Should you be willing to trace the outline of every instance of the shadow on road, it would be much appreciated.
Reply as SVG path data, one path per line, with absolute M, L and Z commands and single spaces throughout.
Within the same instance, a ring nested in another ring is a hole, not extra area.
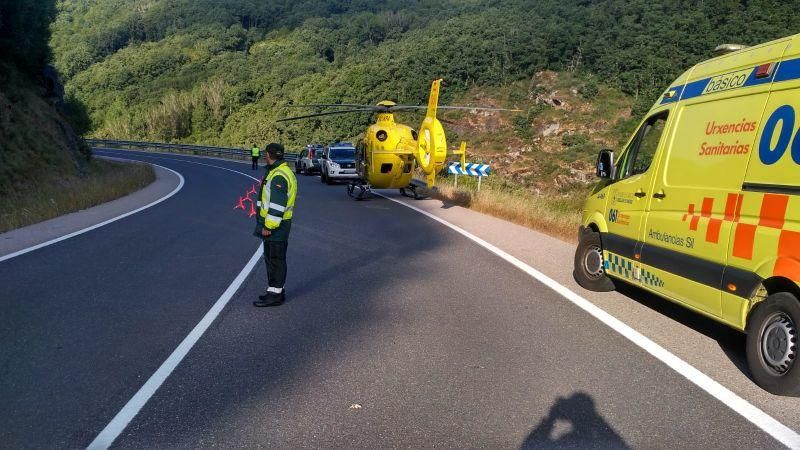
M 587 394 L 580 391 L 567 398 L 560 397 L 555 402 L 548 413 L 531 432 L 522 444 L 520 449 L 551 448 L 630 448 L 625 442 L 603 418 L 597 412 L 593 398 Z
M 623 295 L 710 338 L 715 340 L 728 358 L 740 371 L 750 378 L 750 373 L 747 367 L 746 356 L 744 352 L 746 335 L 727 326 L 694 312 L 668 300 L 631 285 L 619 283 L 617 291 Z
M 401 302 L 429 301 L 443 294 L 438 291 L 429 292 L 430 298 L 410 299 L 411 287 L 430 279 L 429 271 L 406 266 L 407 261 L 422 259 L 427 265 L 440 266 L 447 262 L 446 252 L 441 251 L 453 237 L 439 232 L 436 224 L 423 216 L 400 209 L 407 217 L 397 218 L 398 209 L 382 198 L 374 197 L 366 202 L 349 199 L 343 187 L 334 191 L 324 184 L 301 182 L 304 198 L 298 200 L 288 258 L 287 302 L 283 307 L 266 310 L 254 309 L 249 303 L 267 284 L 262 260 L 203 339 L 133 422 L 128 430 L 133 436 L 120 439 L 124 446 L 149 448 L 155 442 L 167 447 L 199 442 L 206 430 L 224 429 L 245 411 L 254 416 L 255 426 L 246 432 L 261 433 L 261 429 L 276 429 L 295 412 L 295 407 L 283 405 L 294 391 L 311 386 L 324 386 L 332 380 L 318 377 L 317 372 L 332 376 L 352 368 L 353 362 L 346 361 L 347 349 L 369 346 L 386 321 L 407 322 L 409 307 Z M 172 424 L 169 438 L 155 437 L 165 424 Z M 190 423 L 175 422 L 176 411 L 192 417 Z M 268 443 L 281 438 L 281 432 L 258 437 Z M 380 371 L 368 361 L 359 361 L 364 370 Z M 264 405 L 279 406 L 265 414 Z M 344 383 L 341 390 L 354 389 Z M 387 207 L 368 209 L 367 205 Z M 186 380 L 177 385 L 174 380 Z

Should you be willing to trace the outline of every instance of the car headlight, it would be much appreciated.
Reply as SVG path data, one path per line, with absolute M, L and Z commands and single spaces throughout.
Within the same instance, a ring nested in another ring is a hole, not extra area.
M 340 169 L 340 165 L 338 163 L 332 162 L 331 163 L 331 168 L 336 169 L 334 170 L 338 170 Z

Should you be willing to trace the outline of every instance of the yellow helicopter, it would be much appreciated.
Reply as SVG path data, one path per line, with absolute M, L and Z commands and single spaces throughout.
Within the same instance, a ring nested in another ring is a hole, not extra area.
M 458 150 L 448 151 L 445 132 L 437 114 L 439 109 L 479 110 L 488 111 L 521 111 L 512 109 L 460 106 L 438 106 L 438 100 L 442 79 L 433 80 L 427 105 L 399 105 L 391 101 L 382 101 L 375 105 L 343 104 L 321 104 L 289 105 L 293 107 L 315 107 L 319 108 L 336 107 L 343 109 L 281 119 L 276 122 L 291 121 L 331 115 L 355 113 L 377 113 L 377 121 L 368 127 L 356 147 L 356 163 L 359 179 L 348 183 L 348 195 L 360 200 L 373 189 L 399 189 L 402 194 L 412 196 L 417 199 L 424 198 L 424 190 L 434 188 L 437 173 L 442 170 L 448 156 L 458 156 L 463 167 L 466 157 L 466 143 L 462 142 Z M 426 110 L 426 115 L 418 130 L 395 121 L 395 111 Z M 424 175 L 424 180 L 413 179 L 418 168 Z

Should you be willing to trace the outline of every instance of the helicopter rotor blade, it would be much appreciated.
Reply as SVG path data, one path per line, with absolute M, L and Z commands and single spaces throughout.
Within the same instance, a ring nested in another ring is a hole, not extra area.
M 314 108 L 315 107 L 321 107 L 319 108 L 328 107 L 335 107 L 358 108 L 376 108 L 376 105 L 371 105 L 353 104 L 342 103 L 338 104 L 293 104 L 285 105 L 283 106 L 295 108 L 310 107 Z
M 281 122 L 297 120 L 323 116 L 343 114 L 363 112 L 367 112 L 374 113 L 374 109 L 363 109 L 355 109 L 349 110 L 331 111 L 300 116 L 289 117 L 277 120 L 275 122 Z
M 515 109 L 495 108 L 487 107 L 454 106 L 448 106 L 444 105 L 442 106 L 438 106 L 438 109 L 459 110 L 491 111 L 523 112 L 521 111 L 523 110 Z M 416 110 L 423 110 L 427 109 L 427 105 L 398 105 L 389 107 L 389 111 Z

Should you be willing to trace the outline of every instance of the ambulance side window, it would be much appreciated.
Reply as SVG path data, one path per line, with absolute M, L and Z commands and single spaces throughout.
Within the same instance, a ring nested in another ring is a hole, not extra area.
M 623 162 L 619 166 L 617 179 L 621 179 L 647 172 L 653 161 L 664 130 L 668 113 L 664 112 L 656 115 L 647 120 L 638 131 L 636 137 L 633 141 L 625 154 Z

